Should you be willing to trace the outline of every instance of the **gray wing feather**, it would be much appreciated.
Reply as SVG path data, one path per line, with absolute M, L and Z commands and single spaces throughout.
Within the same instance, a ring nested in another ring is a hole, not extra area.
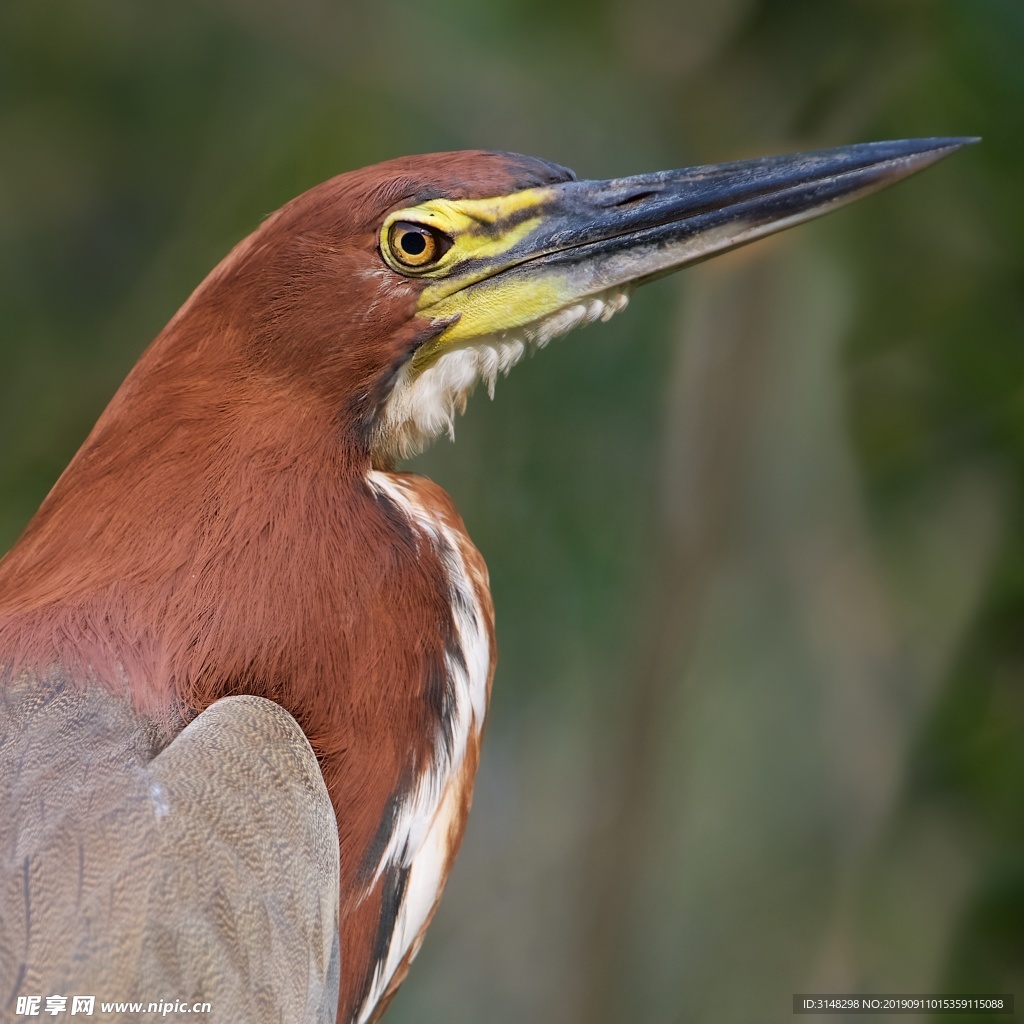
M 93 995 L 102 1001 L 211 1003 L 210 1021 L 335 1021 L 340 967 L 338 936 L 339 877 L 337 828 L 332 806 L 312 749 L 293 717 L 273 702 L 252 696 L 228 697 L 211 706 L 168 743 L 151 721 L 136 714 L 127 702 L 101 687 L 73 688 L 56 679 L 20 679 L 0 688 L 0 1020 L 13 1017 L 18 995 Z M 135 1020 L 137 1015 L 128 1010 L 103 1019 Z

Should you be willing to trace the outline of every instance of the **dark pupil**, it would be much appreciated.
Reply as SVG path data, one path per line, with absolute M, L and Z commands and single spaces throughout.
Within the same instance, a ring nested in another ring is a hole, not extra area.
M 423 234 L 416 232 L 405 232 L 401 239 L 401 246 L 404 252 L 410 255 L 420 255 L 425 251 L 427 243 Z

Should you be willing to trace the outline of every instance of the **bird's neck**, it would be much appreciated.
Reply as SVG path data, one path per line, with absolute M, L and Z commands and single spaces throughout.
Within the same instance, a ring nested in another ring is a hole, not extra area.
M 374 504 L 364 484 L 365 466 L 344 449 L 329 408 L 301 396 L 254 385 L 231 373 L 182 375 L 179 361 L 174 385 L 162 379 L 161 349 L 151 350 L 123 386 L 11 552 L 0 563 L 0 667 L 57 668 L 77 680 L 96 678 L 127 688 L 141 709 L 163 719 L 182 707 L 199 708 L 234 688 L 271 694 L 299 674 L 289 658 L 336 659 L 336 653 L 307 642 L 320 631 L 319 616 L 340 612 L 335 601 L 323 602 L 317 583 L 351 571 L 344 546 L 369 542 L 353 534 L 352 524 L 374 531 Z M 326 633 L 336 637 L 340 622 L 332 622 Z M 346 584 L 358 590 L 366 581 L 351 579 Z

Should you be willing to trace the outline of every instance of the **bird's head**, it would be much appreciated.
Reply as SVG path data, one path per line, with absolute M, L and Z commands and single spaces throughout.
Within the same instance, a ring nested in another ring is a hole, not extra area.
M 202 308 L 207 337 L 212 315 L 236 341 L 244 373 L 264 374 L 326 400 L 340 418 L 343 438 L 379 466 L 414 453 L 447 429 L 480 379 L 490 387 L 529 350 L 581 324 L 613 315 L 638 284 L 828 211 L 919 170 L 963 145 L 965 139 L 925 139 L 871 144 L 599 181 L 577 181 L 571 171 L 545 161 L 498 152 L 462 152 L 403 158 L 337 177 L 306 192 L 272 215 L 213 272 L 176 319 Z

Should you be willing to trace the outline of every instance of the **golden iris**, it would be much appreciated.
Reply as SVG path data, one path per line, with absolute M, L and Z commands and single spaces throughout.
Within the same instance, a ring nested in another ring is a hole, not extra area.
M 447 249 L 450 243 L 446 237 L 423 225 L 405 221 L 396 221 L 388 230 L 388 244 L 393 257 L 403 265 L 413 268 L 422 268 L 436 261 Z

